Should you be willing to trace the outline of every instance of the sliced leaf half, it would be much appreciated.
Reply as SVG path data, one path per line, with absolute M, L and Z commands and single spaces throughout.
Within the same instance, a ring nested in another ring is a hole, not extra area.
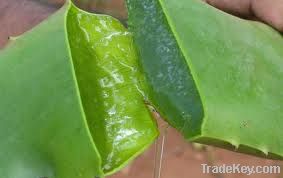
M 138 46 L 141 58 L 141 62 L 151 89 L 150 100 L 167 121 L 181 132 L 188 140 L 209 144 L 259 156 L 283 159 L 283 140 L 282 136 L 283 122 L 283 39 L 281 35 L 270 27 L 261 23 L 240 19 L 216 9 L 199 0 L 180 0 L 176 1 L 168 0 L 127 0 L 129 15 L 129 25 L 135 36 L 135 41 Z
M 53 178 L 96 178 L 113 173 L 121 168 L 145 149 L 154 140 L 157 135 L 156 125 L 144 103 L 143 86 L 140 81 L 141 74 L 131 34 L 115 19 L 109 16 L 92 14 L 83 11 L 68 2 L 58 12 L 30 31 L 21 36 L 12 39 L 7 47 L 0 51 L 0 177 L 11 178 L 38 178 L 42 177 Z

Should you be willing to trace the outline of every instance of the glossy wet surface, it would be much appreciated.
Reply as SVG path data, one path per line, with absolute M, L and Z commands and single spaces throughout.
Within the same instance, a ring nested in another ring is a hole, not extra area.
M 132 36 L 119 21 L 109 16 L 103 15 L 91 15 L 72 6 L 67 17 L 67 26 L 72 56 L 77 80 L 79 85 L 82 102 L 90 130 L 92 134 L 94 142 L 102 158 L 102 168 L 105 173 L 114 172 L 147 147 L 152 144 L 157 135 L 156 125 L 152 118 L 150 113 L 144 102 L 144 90 L 142 76 L 138 63 L 137 53 L 136 53 Z

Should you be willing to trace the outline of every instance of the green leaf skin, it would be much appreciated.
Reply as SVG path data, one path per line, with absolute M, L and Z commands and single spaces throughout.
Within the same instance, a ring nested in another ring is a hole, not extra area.
M 138 46 L 141 58 L 141 63 L 151 87 L 152 96 L 150 100 L 166 119 L 172 125 L 182 132 L 186 139 L 197 142 L 214 145 L 236 151 L 270 158 L 283 159 L 283 140 L 282 136 L 283 124 L 283 42 L 282 36 L 270 27 L 261 23 L 244 20 L 230 15 L 216 9 L 199 0 L 179 0 L 178 2 L 170 0 L 128 0 L 129 20 L 130 29 L 134 32 L 135 41 Z M 179 88 L 183 88 L 179 94 L 187 98 L 174 97 Z M 191 79 L 185 80 L 183 72 L 189 74 Z M 175 112 L 184 113 L 184 115 L 174 115 Z M 187 83 L 177 83 L 181 80 Z
M 67 2 L 58 12 L 32 30 L 10 42 L 8 46 L 0 52 L 0 170 L 0 178 L 38 178 L 42 177 L 55 178 L 101 178 L 120 169 L 145 149 L 154 140 L 157 135 L 156 125 L 143 101 L 142 91 L 146 88 L 139 83 L 140 75 L 136 52 L 133 47 L 132 37 L 120 23 L 111 17 L 92 14 L 82 11 Z M 95 31 L 94 27 L 101 27 L 101 31 Z M 110 88 L 106 87 L 111 83 L 115 86 Z M 102 28 L 105 22 L 108 28 Z M 77 19 L 80 15 L 83 19 Z

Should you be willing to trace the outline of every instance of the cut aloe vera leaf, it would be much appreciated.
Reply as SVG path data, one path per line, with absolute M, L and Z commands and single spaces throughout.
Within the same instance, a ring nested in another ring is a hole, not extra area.
M 144 88 L 139 79 L 140 75 L 136 52 L 133 47 L 131 36 L 119 22 L 111 17 L 92 14 L 80 10 L 68 2 L 59 11 L 30 31 L 21 36 L 12 39 L 9 43 L 0 53 L 0 151 L 0 177 L 11 178 L 39 178 L 43 177 L 52 178 L 101 178 L 120 169 L 140 153 L 154 140 L 157 135 L 156 125 L 143 101 L 142 92 Z M 100 32 L 88 27 L 88 23 L 101 28 Z M 82 19 L 74 18 L 81 15 Z M 113 87 L 107 88 L 112 83 Z M 105 24 L 108 28 L 102 28 Z M 119 44 L 122 48 L 116 48 Z M 110 33 L 114 35 L 109 38 Z
M 232 16 L 214 8 L 199 0 L 181 0 L 177 1 L 167 0 L 127 0 L 129 15 L 129 26 L 134 35 L 140 53 L 142 66 L 150 85 L 151 91 L 150 100 L 157 109 L 169 123 L 183 133 L 188 140 L 217 146 L 241 152 L 269 158 L 283 159 L 283 140 L 282 136 L 283 124 L 283 76 L 283 39 L 281 35 L 270 27 L 259 22 L 248 21 Z

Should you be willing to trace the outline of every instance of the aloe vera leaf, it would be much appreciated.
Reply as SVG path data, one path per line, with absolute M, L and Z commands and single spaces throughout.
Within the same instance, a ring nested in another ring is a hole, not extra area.
M 84 178 L 103 177 L 120 169 L 151 143 L 157 134 L 156 126 L 143 102 L 143 96 L 137 89 L 143 90 L 143 86 L 138 84 L 139 68 L 136 63 L 136 54 L 132 47 L 132 38 L 130 34 L 125 36 L 116 36 L 108 41 L 111 46 L 107 47 L 99 41 L 92 41 L 98 47 L 93 49 L 91 44 L 87 42 L 84 32 L 98 36 L 91 36 L 91 40 L 98 40 L 108 37 L 109 33 L 115 33 L 126 32 L 125 28 L 115 19 L 105 16 L 98 16 L 77 9 L 68 2 L 58 12 L 30 31 L 21 36 L 12 39 L 8 45 L 0 52 L 0 145 L 0 177 L 11 178 L 29 178 L 33 177 L 62 178 Z M 101 33 L 94 33 L 83 30 L 77 23 L 86 23 L 72 17 L 79 14 L 91 20 L 87 23 L 98 23 L 97 19 L 103 19 L 105 23 L 112 27 L 109 31 L 102 29 Z M 115 85 L 115 96 L 110 89 L 103 88 L 100 82 L 103 76 L 114 81 L 115 77 L 124 77 L 124 82 Z M 95 65 L 104 61 L 108 70 L 117 69 L 112 74 L 102 70 L 103 66 Z M 111 116 L 109 109 L 116 104 L 116 117 Z M 101 97 L 109 93 L 109 98 L 100 103 Z M 122 49 L 110 48 L 118 44 L 122 45 Z M 136 71 L 130 71 L 126 65 L 130 65 Z M 100 58 L 109 53 L 110 58 Z M 104 104 L 109 102 L 109 108 Z M 121 61 L 125 66 L 119 65 Z M 107 160 L 111 156 L 112 160 Z
M 217 146 L 241 152 L 269 158 L 283 159 L 283 141 L 282 137 L 283 121 L 283 95 L 282 91 L 283 85 L 283 49 L 283 42 L 282 35 L 262 23 L 244 20 L 230 15 L 216 9 L 198 0 L 181 0 L 177 2 L 168 0 L 127 0 L 129 15 L 129 27 L 133 31 L 140 54 L 142 65 L 151 88 L 151 101 L 170 124 L 182 132 L 186 139 L 193 141 Z M 184 81 L 186 74 L 188 79 Z M 180 93 L 174 93 L 180 89 Z M 181 80 L 185 83 L 177 82 Z

